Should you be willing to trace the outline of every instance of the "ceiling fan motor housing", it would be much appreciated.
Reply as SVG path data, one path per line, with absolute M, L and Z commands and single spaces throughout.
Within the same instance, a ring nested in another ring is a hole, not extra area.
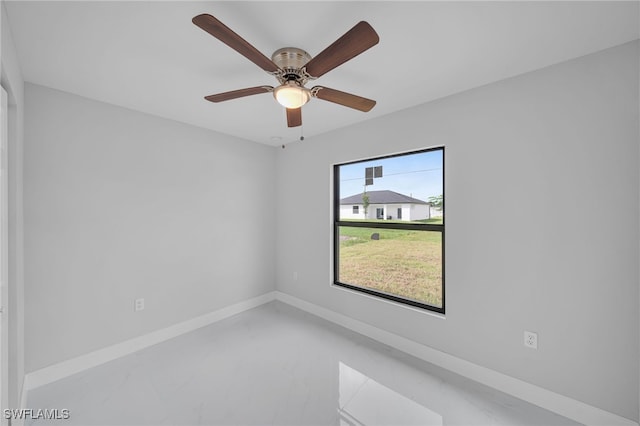
M 276 77 L 281 84 L 283 84 L 288 81 L 295 81 L 302 85 L 304 85 L 311 77 L 302 69 L 312 58 L 310 54 L 301 49 L 293 47 L 286 47 L 276 50 L 273 54 L 271 60 L 281 69 L 276 73 Z

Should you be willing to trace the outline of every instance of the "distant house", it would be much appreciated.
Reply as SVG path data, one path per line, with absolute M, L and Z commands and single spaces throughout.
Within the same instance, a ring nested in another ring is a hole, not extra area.
M 362 193 L 347 197 L 340 200 L 340 219 L 379 219 L 412 221 L 424 219 L 428 219 L 434 216 L 441 216 L 441 212 L 437 212 L 429 203 L 403 194 L 388 190 L 380 190 L 378 191 L 367 191 L 366 193 L 369 197 L 369 204 L 366 218 L 365 216 Z

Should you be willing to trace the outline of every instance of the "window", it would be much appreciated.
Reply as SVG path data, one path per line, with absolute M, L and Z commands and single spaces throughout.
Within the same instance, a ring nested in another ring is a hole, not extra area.
M 355 205 L 357 206 L 353 206 L 352 212 L 354 213 L 352 214 L 358 214 L 359 212 L 359 206 Z
M 441 313 L 445 311 L 444 258 L 444 147 L 334 165 L 334 284 L 357 291 Z M 353 218 L 357 206 L 362 213 L 359 218 Z

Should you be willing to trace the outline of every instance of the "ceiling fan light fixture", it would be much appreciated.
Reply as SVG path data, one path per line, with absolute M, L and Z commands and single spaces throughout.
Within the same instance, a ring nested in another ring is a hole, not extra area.
M 273 90 L 273 93 L 276 100 L 283 106 L 290 109 L 295 109 L 299 108 L 308 102 L 311 97 L 310 91 L 295 81 L 287 81 Z

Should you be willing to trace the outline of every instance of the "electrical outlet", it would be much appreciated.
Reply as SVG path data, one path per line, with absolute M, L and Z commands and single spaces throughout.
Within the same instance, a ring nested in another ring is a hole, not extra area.
M 529 348 L 536 349 L 538 348 L 538 338 L 537 333 L 528 331 L 524 331 L 524 345 Z
M 144 298 L 138 298 L 140 299 L 135 299 L 134 304 L 134 311 L 140 311 L 144 310 L 145 306 L 145 303 Z
M 293 280 L 296 281 L 298 280 L 298 272 L 293 272 Z

